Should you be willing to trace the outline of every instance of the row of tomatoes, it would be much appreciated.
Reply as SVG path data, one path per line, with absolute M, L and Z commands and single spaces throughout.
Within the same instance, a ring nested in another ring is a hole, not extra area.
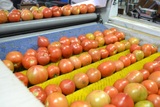
M 36 19 L 48 18 L 55 17 L 59 17 L 63 15 L 64 16 L 75 15 L 82 14 L 91 13 L 95 12 L 95 6 L 92 4 L 87 4 L 89 5 L 83 4 L 75 6 L 68 5 L 62 6 L 64 7 L 53 6 L 49 8 L 45 6 L 37 7 L 38 6 L 33 6 L 29 9 L 24 9 L 20 10 L 18 9 L 14 9 L 10 12 L 9 12 L 6 10 L 0 10 L 0 18 L 1 16 L 0 25 L 1 23 L 12 22 L 18 22 L 22 20 L 23 21 L 31 20 Z
M 131 95 L 135 94 L 139 97 L 134 98 L 136 99 L 131 98 L 126 94 L 122 93 L 126 85 L 130 83 L 138 83 L 143 82 L 142 83 L 146 88 L 148 90 L 142 89 L 143 92 L 145 90 L 145 95 L 148 91 L 149 94 L 157 94 L 158 92 L 158 87 L 156 83 L 158 82 L 159 75 L 155 76 L 151 76 L 149 77 L 152 79 L 155 77 L 153 82 L 150 80 L 142 82 L 142 81 L 148 79 L 149 75 L 153 72 L 158 70 L 160 67 L 158 62 L 160 57 L 155 60 L 155 62 L 149 62 L 145 64 L 141 70 L 135 70 L 128 74 L 125 79 L 120 79 L 115 82 L 113 86 L 115 87 L 109 86 L 105 87 L 104 92 L 100 91 L 101 90 L 97 91 L 97 90 L 93 92 L 86 98 L 91 104 L 91 105 L 89 103 L 81 101 L 76 101 L 71 104 L 71 107 L 73 107 L 77 106 L 77 104 L 82 106 L 82 107 L 86 106 L 89 107 L 92 105 L 92 107 L 103 107 L 103 105 L 105 105 L 104 107 L 116 107 L 133 107 L 134 103 L 143 100 L 143 98 L 138 96 L 138 94 L 141 95 L 141 93 L 131 93 Z M 122 70 L 125 67 L 129 66 L 130 64 L 129 62 L 127 66 L 124 66 L 129 60 L 126 63 L 126 60 L 122 60 L 123 55 L 118 59 L 120 60 L 113 61 L 109 61 L 101 63 L 97 68 L 91 68 L 86 71 L 86 75 L 85 73 L 78 73 L 74 75 L 73 80 L 67 79 L 62 80 L 59 85 L 51 84 L 47 86 L 46 86 L 44 90 L 40 87 L 38 86 L 34 86 L 28 89 L 34 94 L 38 91 L 40 91 L 38 95 L 35 96 L 44 104 L 45 100 L 49 107 L 50 106 L 55 106 L 54 100 L 58 98 L 56 93 L 55 92 L 59 92 L 64 94 L 65 95 L 67 95 L 73 93 L 76 89 L 80 89 L 86 87 L 89 83 L 93 83 L 99 81 L 102 75 L 103 78 L 111 75 L 116 71 Z M 130 53 L 126 55 L 130 61 L 131 63 L 135 63 L 137 60 L 134 54 Z M 135 89 L 131 91 L 135 91 L 138 87 L 142 87 L 142 86 L 138 84 L 131 84 L 128 86 L 130 90 L 130 87 L 133 85 L 133 89 Z M 62 97 L 64 101 L 66 101 L 63 95 L 58 94 L 58 96 Z M 115 106 L 108 105 L 111 101 Z M 68 107 L 66 102 L 62 105 Z M 105 96 L 105 99 L 100 97 Z M 128 56 L 133 55 L 132 58 Z M 55 93 L 56 94 L 51 95 L 49 95 L 53 93 Z M 143 102 L 144 101 L 138 103 L 142 104 Z M 141 92 L 141 89 L 137 91 Z M 60 102 L 56 104 L 63 103 L 61 102 Z M 148 104 L 147 100 L 145 102 Z M 122 101 L 122 99 L 126 99 Z M 110 99 L 114 98 L 113 100 Z M 135 107 L 141 107 L 137 106 Z M 146 99 L 146 94 L 145 97 Z M 98 99 L 100 100 L 95 100 Z M 132 101 L 135 100 L 137 101 Z M 158 104 L 160 103 L 155 103 Z M 135 104 L 138 105 L 139 105 L 139 104 Z M 151 107 L 153 106 L 148 106 Z

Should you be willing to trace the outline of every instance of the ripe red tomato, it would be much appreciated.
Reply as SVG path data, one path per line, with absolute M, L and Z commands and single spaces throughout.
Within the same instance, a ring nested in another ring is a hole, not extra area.
M 47 98 L 45 102 L 45 106 L 48 107 L 69 107 L 69 105 L 66 97 L 64 96 L 66 95 L 62 95 L 64 94 L 57 92 L 53 92 L 55 93 L 50 94 Z
M 108 30 L 111 30 L 113 34 L 117 32 L 117 29 L 113 27 Z
M 76 74 L 75 74 L 73 78 L 73 80 L 75 84 L 77 89 L 80 89 L 86 87 L 89 83 L 89 79 L 87 75 L 88 74 L 82 73 L 81 72 Z
M 73 81 L 69 79 L 65 79 L 61 81 L 59 85 L 60 89 L 61 87 L 62 92 L 64 95 L 68 95 L 74 92 L 76 88 L 74 81 Z
M 109 95 L 111 99 L 115 97 L 118 93 L 118 91 L 115 87 L 111 86 L 107 86 L 104 88 L 104 92 L 105 92 Z
M 43 82 L 47 80 L 48 78 L 48 74 L 47 69 L 43 66 L 39 65 L 35 65 L 31 67 L 27 70 L 26 74 L 29 81 L 32 85 L 38 84 Z
M 25 69 L 28 69 L 33 66 L 38 64 L 37 59 L 35 56 L 29 55 L 25 55 L 22 60 L 22 64 Z
M 3 62 L 6 66 L 7 67 L 13 72 L 14 72 L 14 67 L 13 63 L 9 60 L 3 60 Z
M 100 60 L 101 58 L 101 54 L 99 50 L 97 49 L 90 49 L 88 52 L 92 58 L 92 62 L 95 62 Z
M 156 71 L 152 73 L 151 73 L 148 79 L 151 80 L 152 80 L 157 83 L 159 89 L 160 87 L 160 71 Z
M 109 56 L 109 52 L 105 49 L 107 48 L 100 48 L 99 50 L 101 54 L 101 59 L 107 58 Z
M 62 91 L 60 87 L 58 85 L 54 84 L 50 84 L 48 85 L 44 88 L 44 90 L 45 92 L 47 96 L 48 96 L 53 93 L 56 92 L 62 93 Z
M 40 47 L 47 47 L 50 43 L 49 39 L 47 37 L 43 36 L 38 36 L 37 45 Z
M 60 75 L 60 71 L 59 67 L 53 64 L 51 66 L 50 64 L 47 68 L 48 76 L 49 78 L 53 78 L 59 76 Z
M 120 94 L 121 91 L 122 93 L 125 87 L 129 82 L 126 78 L 121 78 L 123 79 L 119 79 L 114 82 L 113 86 L 117 89 Z
M 26 86 L 28 86 L 28 80 L 27 76 L 23 74 L 20 72 L 15 72 L 14 75 Z
M 156 94 L 150 94 L 147 98 L 147 100 L 151 101 L 153 103 L 154 107 L 159 107 L 160 103 L 160 96 Z
M 14 67 L 14 69 L 17 69 L 21 67 L 22 60 L 23 56 L 21 52 L 17 51 L 10 51 L 12 52 L 8 52 L 5 59 L 8 60 L 9 60 L 13 63 Z
M 82 14 L 86 14 L 87 12 L 87 5 L 85 4 L 80 4 L 80 13 Z
M 78 38 L 73 36 L 74 37 L 70 37 L 69 39 L 71 44 L 73 43 L 77 43 L 80 44 L 81 42 Z
M 78 38 L 81 42 L 86 39 L 86 36 L 84 35 L 79 35 Z
M 108 29 L 107 29 L 106 29 L 103 31 L 103 35 L 105 36 L 109 35 L 114 33 L 110 30 Z
M 96 37 L 100 37 L 98 36 L 104 37 L 103 33 L 101 31 L 97 30 L 92 34 Z
M 50 48 L 55 47 L 61 48 L 59 47 L 61 47 L 61 43 L 59 41 L 55 41 L 51 43 L 48 45 L 48 50 L 50 50 Z
M 45 99 L 46 101 L 47 96 L 44 90 L 39 86 L 33 86 L 29 88 L 29 91 L 32 92 L 33 95 L 39 100 L 43 103 L 45 103 Z
M 8 17 L 9 22 L 19 22 L 21 18 L 20 14 L 19 14 L 15 12 L 10 12 L 8 16 Z
M 133 100 L 128 94 L 124 93 L 119 93 L 117 94 L 112 98 L 111 103 L 112 104 L 116 106 L 117 107 L 134 107 L 134 101 Z
M 111 104 L 106 104 L 106 105 L 102 107 L 117 107 L 115 105 Z
M 115 44 L 117 48 L 117 52 L 121 52 L 125 50 L 125 45 L 121 42 L 117 42 L 113 43 Z
M 88 4 L 87 7 L 87 11 L 88 13 L 92 13 L 95 12 L 96 9 L 94 5 L 92 4 Z
M 25 57 L 25 55 L 29 55 L 36 56 L 36 52 L 37 53 L 35 49 L 30 48 L 29 50 L 28 48 L 24 55 Z
M 60 48 L 56 47 L 53 47 L 49 49 L 50 59 L 51 62 L 56 62 L 60 60 L 62 56 L 62 52 Z
M 128 74 L 126 77 L 127 80 L 131 83 L 141 83 L 143 80 L 143 75 L 140 71 L 136 70 L 134 70 L 129 73 Z
M 138 70 L 143 74 L 143 80 L 147 80 L 150 74 L 150 72 L 149 71 L 145 69 L 140 69 L 142 70 Z
M 126 56 L 121 56 L 120 55 L 119 60 L 123 62 L 125 68 L 126 67 L 128 66 L 131 65 L 131 60 Z
M 121 60 L 118 60 L 114 61 L 114 62 L 116 69 L 116 71 L 119 71 L 123 69 L 124 67 L 124 65 L 122 61 Z
M 62 46 L 62 44 L 69 45 L 71 44 L 70 39 L 68 37 L 64 36 L 62 36 L 59 40 L 59 41 L 61 44 Z
M 132 65 L 134 63 L 138 60 L 136 60 L 136 56 L 132 53 L 130 53 L 126 55 L 130 60 Z
M 82 65 L 80 59 L 76 56 L 71 56 L 69 59 L 74 66 L 75 69 L 77 69 L 81 67 Z
M 101 75 L 103 78 L 111 75 L 115 72 L 116 68 L 114 62 L 112 61 L 107 61 L 102 63 L 97 67 L 98 69 L 101 73 Z
M 89 79 L 89 82 L 92 83 L 99 81 L 101 78 L 101 72 L 96 68 L 89 68 L 86 73 Z
M 49 8 L 52 10 L 52 16 L 54 17 L 58 17 L 62 15 L 62 13 L 59 7 L 57 6 L 53 6 Z
M 157 83 L 152 80 L 146 80 L 141 83 L 141 84 L 145 86 L 148 92 L 148 96 L 150 94 L 157 94 L 158 92 L 158 87 Z
M 43 17 L 46 18 L 51 18 L 52 16 L 52 10 L 49 8 L 44 8 L 42 12 L 43 12 Z
M 151 54 L 153 54 L 157 52 L 158 51 L 158 47 L 152 44 L 151 45 Z
M 131 53 L 136 50 L 141 50 L 141 46 L 137 44 L 132 44 L 130 47 L 130 51 Z
M 105 41 L 105 44 L 109 45 L 107 44 L 113 44 L 118 41 L 118 38 L 113 34 L 109 34 L 104 37 Z
M 142 51 L 144 52 L 144 57 L 147 57 L 151 55 L 152 53 L 152 48 L 150 44 L 144 44 L 140 47 L 142 47 Z
M 61 47 L 62 54 L 63 58 L 68 58 L 73 55 L 73 50 L 71 46 L 72 45 L 62 44 Z
M 46 65 L 50 62 L 50 58 L 49 53 L 45 52 L 44 52 L 40 51 L 42 52 L 37 52 L 37 54 L 36 55 L 38 64 L 42 65 Z
M 74 66 L 69 59 L 61 59 L 58 65 L 59 68 L 61 73 L 62 74 L 71 72 L 74 68 Z
M 47 47 L 38 47 L 37 52 L 37 53 L 42 51 L 43 52 L 49 53 Z
M 81 53 L 83 54 L 80 54 L 79 58 L 81 62 L 82 66 L 84 66 L 88 65 L 92 63 L 92 58 L 90 54 L 86 53 Z
M 73 52 L 74 56 L 75 55 L 82 53 L 83 49 L 83 47 L 78 43 L 72 43 L 71 45 Z
M 160 64 L 156 61 L 152 61 L 154 62 L 148 62 L 143 65 L 143 69 L 145 69 L 149 71 L 150 73 L 154 72 L 154 68 L 158 67 L 159 65 Z
M 82 101 L 78 100 L 79 101 L 75 101 L 71 103 L 70 107 L 91 107 L 90 103 L 86 101 Z
M 115 44 L 110 44 L 106 46 L 106 50 L 109 52 L 109 56 L 115 55 L 117 52 L 117 48 Z
M 32 12 L 34 19 L 42 19 L 43 17 L 43 12 L 42 11 L 38 9 L 39 10 L 33 10 Z
M 99 48 L 98 47 L 98 41 L 94 40 L 90 40 L 92 45 L 91 49 Z
M 91 92 L 86 96 L 86 101 L 90 103 L 92 107 L 103 107 L 105 105 L 110 103 L 110 99 L 109 95 L 105 92 L 101 90 L 95 90 Z
M 115 33 L 114 34 L 118 39 L 118 41 L 124 40 L 125 38 L 125 34 L 122 32 L 118 31 L 114 31 Z M 111 31 L 112 31 L 112 30 L 111 29 Z
M 93 45 L 91 41 L 92 40 L 86 39 L 82 41 L 81 44 L 81 45 L 83 49 L 83 51 L 90 51 L 88 50 L 92 49 Z

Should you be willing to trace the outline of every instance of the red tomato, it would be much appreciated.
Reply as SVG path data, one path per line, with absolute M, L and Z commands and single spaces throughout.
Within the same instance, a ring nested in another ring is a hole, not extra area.
M 157 94 L 158 92 L 158 85 L 156 84 L 157 83 L 152 80 L 146 80 L 141 83 L 141 84 L 145 86 L 148 92 L 148 94 Z
M 105 105 L 110 103 L 110 99 L 109 95 L 105 92 L 101 90 L 95 90 L 91 92 L 86 96 L 86 101 L 90 103 L 92 107 L 103 107 Z
M 106 104 L 106 105 L 102 107 L 117 107 L 115 105 L 111 104 Z
M 28 48 L 24 55 L 25 57 L 25 55 L 29 55 L 36 56 L 36 52 L 37 54 L 36 50 L 35 50 L 31 48 L 29 50 Z
M 150 44 L 144 44 L 140 47 L 142 47 L 142 51 L 144 52 L 144 57 L 147 57 L 151 55 L 152 53 L 152 48 Z
M 60 48 L 61 47 L 61 43 L 59 41 L 55 41 L 51 43 L 48 45 L 48 49 L 49 51 L 51 47 L 56 47 Z
M 69 59 L 74 66 L 75 70 L 76 69 L 80 68 L 82 64 L 81 63 L 80 59 L 76 56 L 71 56 Z
M 127 79 L 123 78 L 121 79 L 119 79 L 115 81 L 113 85 L 118 91 L 119 92 L 123 92 L 123 91 L 125 87 L 129 82 Z
M 118 32 L 117 31 L 117 29 L 113 27 L 112 28 L 108 29 L 112 31 L 112 33 Z
M 44 90 L 47 95 L 48 96 L 53 93 L 56 92 L 62 93 L 62 90 L 61 89 L 58 85 L 54 84 L 51 84 L 47 85 L 44 89 Z
M 45 104 L 46 107 L 69 107 L 69 105 L 66 97 L 64 97 L 66 96 L 61 93 L 57 92 L 54 93 L 50 94 L 47 98 Z
M 95 62 L 100 60 L 101 58 L 101 54 L 99 50 L 97 49 L 91 49 L 87 52 L 91 55 L 92 59 L 92 62 Z
M 77 43 L 80 44 L 81 42 L 78 38 L 73 36 L 74 37 L 70 37 L 69 39 L 71 44 L 73 43 Z
M 109 56 L 115 55 L 117 52 L 117 48 L 115 44 L 110 44 L 106 46 L 106 50 L 109 52 Z
M 88 51 L 93 47 L 92 44 L 91 40 L 87 39 L 86 39 L 82 41 L 81 44 L 81 45 L 83 49 L 83 51 Z
M 134 44 L 139 44 L 140 40 L 139 39 L 135 37 L 132 37 L 127 40 L 129 41 L 131 45 Z
M 111 75 L 115 72 L 116 68 L 114 64 L 114 62 L 110 61 L 105 62 L 101 63 L 98 67 L 98 69 L 101 73 L 101 75 L 103 78 Z
M 92 34 L 96 37 L 100 37 L 98 36 L 104 37 L 103 33 L 101 31 L 97 30 Z
M 71 80 L 69 79 L 65 79 L 61 81 L 59 85 L 60 89 L 61 87 L 62 92 L 64 95 L 68 95 L 74 92 L 76 88 L 75 83 Z
M 109 52 L 105 49 L 107 48 L 100 48 L 99 50 L 101 54 L 101 59 L 107 58 L 109 56 Z
M 52 47 L 52 49 L 51 47 L 49 51 L 50 57 L 51 62 L 56 62 L 60 60 L 62 56 L 62 52 L 60 48 L 56 47 Z
M 60 69 L 61 74 L 67 73 L 71 72 L 74 68 L 74 66 L 69 59 L 61 59 L 58 65 Z
M 118 38 L 118 41 L 122 41 L 121 40 L 125 39 L 125 34 L 122 32 L 117 31 L 113 34 Z
M 123 69 L 124 67 L 124 65 L 122 61 L 121 60 L 118 60 L 114 61 L 114 62 L 116 69 L 116 71 L 119 71 Z
M 26 74 L 29 81 L 32 85 L 38 84 L 44 82 L 48 79 L 48 74 L 47 69 L 43 66 L 39 65 L 35 65 L 31 67 L 27 70 Z
M 121 52 L 125 50 L 125 45 L 123 43 L 119 42 L 115 42 L 114 44 L 116 45 L 117 51 L 117 52 Z
M 43 36 L 38 36 L 37 45 L 40 47 L 47 47 L 50 43 L 49 39 L 47 37 Z
M 111 103 L 112 104 L 116 106 L 117 107 L 134 107 L 134 102 L 132 98 L 128 95 L 125 93 L 119 93 L 117 94 L 112 98 Z
M 113 34 L 109 34 L 104 37 L 105 41 L 105 45 L 106 44 L 109 45 L 107 44 L 112 44 L 118 41 L 118 38 Z
M 136 60 L 136 56 L 132 53 L 130 53 L 126 55 L 130 60 L 132 65 L 134 63 L 138 60 Z
M 15 69 L 17 69 L 21 67 L 22 60 L 23 56 L 21 52 L 17 51 L 10 51 L 12 52 L 8 52 L 6 56 L 6 60 L 10 60 L 13 64 Z
M 143 65 L 143 69 L 145 69 L 149 71 L 150 73 L 154 72 L 154 68 L 158 67 L 159 65 L 160 64 L 156 61 L 152 61 L 154 62 L 148 62 Z
M 75 55 L 82 53 L 83 49 L 83 47 L 78 43 L 72 43 L 71 45 L 73 52 L 74 56 Z
M 101 78 L 101 73 L 98 69 L 94 68 L 89 68 L 91 69 L 88 69 L 86 73 L 89 79 L 89 82 L 92 83 L 99 81 Z
M 47 68 L 48 76 L 49 78 L 53 78 L 59 76 L 60 74 L 60 70 L 58 66 L 51 64 L 53 65 L 49 65 Z
M 29 88 L 29 91 L 32 92 L 33 95 L 39 100 L 43 103 L 45 103 L 45 99 L 46 101 L 47 96 L 44 90 L 39 86 L 33 86 Z
M 44 8 L 42 12 L 43 12 L 43 17 L 46 18 L 51 18 L 52 16 L 52 10 L 49 8 Z
M 86 36 L 84 35 L 79 35 L 78 38 L 81 42 L 86 39 Z
M 120 55 L 119 60 L 123 62 L 124 66 L 125 67 L 129 66 L 131 64 L 131 60 L 126 56 L 121 56 Z
M 143 80 L 147 80 L 150 74 L 150 72 L 149 71 L 145 69 L 140 69 L 142 70 L 138 70 L 143 74 Z
M 38 64 L 37 59 L 35 56 L 29 55 L 25 55 L 22 60 L 22 64 L 25 69 L 28 69 L 33 66 Z
M 14 75 L 26 86 L 28 86 L 28 80 L 27 76 L 23 74 L 20 72 L 15 72 Z
M 150 75 L 148 79 L 151 80 L 152 80 L 157 83 L 159 89 L 160 87 L 160 71 L 156 71 L 151 74 Z
M 91 49 L 93 49 L 97 48 L 99 44 L 98 45 L 98 41 L 94 40 L 90 40 L 92 45 Z
M 0 24 L 5 23 L 8 21 L 8 18 L 6 14 L 3 10 L 0 10 L 0 18 L 1 16 L 0 20 Z
M 136 50 L 141 50 L 141 46 L 137 44 L 132 44 L 130 47 L 130 51 L 131 53 Z
M 75 101 L 71 103 L 70 107 L 91 107 L 90 103 L 86 102 L 88 101 L 83 101 L 77 100 L 79 101 Z
M 107 29 L 106 28 L 103 32 L 104 37 L 113 33 L 111 30 Z
M 92 63 L 92 58 L 90 54 L 86 53 L 81 53 L 83 54 L 80 54 L 79 58 L 81 62 L 82 66 L 84 66 L 88 65 Z
M 147 98 L 147 100 L 151 101 L 153 103 L 154 107 L 159 107 L 160 105 L 160 96 L 156 94 L 150 94 Z
M 50 62 L 50 58 L 49 53 L 45 52 L 37 52 L 36 56 L 37 58 L 38 64 L 42 65 L 46 65 Z
M 87 75 L 88 74 L 82 73 L 78 73 L 74 75 L 73 80 L 76 86 L 76 88 L 80 89 L 86 87 L 89 83 L 89 79 Z
M 38 47 L 37 52 L 37 53 L 42 51 L 43 52 L 49 53 L 47 47 Z
M 92 13 L 95 12 L 96 9 L 94 5 L 92 4 L 88 4 L 87 7 L 87 11 L 88 13 Z
M 68 37 L 64 36 L 62 36 L 59 40 L 59 41 L 61 44 L 62 46 L 62 44 L 69 45 L 71 44 L 70 39 Z
M 57 6 L 53 6 L 49 8 L 52 10 L 52 16 L 54 17 L 58 17 L 62 15 L 60 8 Z
M 13 72 L 14 72 L 14 67 L 13 63 L 9 60 L 3 60 L 3 62 L 6 66 L 7 67 Z
M 131 83 L 139 83 L 143 81 L 143 75 L 140 71 L 136 70 L 134 70 L 130 72 L 126 77 L 127 80 Z
M 158 51 L 158 47 L 152 44 L 151 45 L 151 54 L 153 54 L 157 52 Z
M 80 4 L 80 13 L 82 14 L 86 14 L 87 12 L 87 5 L 85 4 Z
M 115 87 L 111 86 L 107 86 L 104 88 L 104 92 L 105 92 L 109 95 L 111 99 L 115 97 L 118 93 L 118 91 Z
M 72 45 L 68 45 L 65 44 L 61 45 L 61 49 L 63 58 L 68 58 L 73 55 L 73 50 L 71 46 Z
M 43 12 L 38 9 L 39 10 L 33 10 L 32 12 L 34 19 L 42 19 L 43 17 Z
M 21 18 L 20 14 L 19 14 L 15 12 L 10 12 L 8 16 L 8 17 L 9 22 L 19 22 Z

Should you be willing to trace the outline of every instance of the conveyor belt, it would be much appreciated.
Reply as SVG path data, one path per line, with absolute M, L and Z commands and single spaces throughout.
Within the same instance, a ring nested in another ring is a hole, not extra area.
M 33 32 L 37 32 L 50 29 L 60 28 L 65 27 L 71 25 L 75 25 L 91 22 L 97 21 L 98 19 L 98 15 L 96 13 L 93 13 L 89 14 L 83 14 L 77 15 L 65 16 L 53 18 L 43 19 L 38 20 L 24 21 L 12 23 L 8 23 L 2 24 L 0 26 L 0 38 L 6 37 L 7 36 L 11 36 L 20 34 L 24 34 Z

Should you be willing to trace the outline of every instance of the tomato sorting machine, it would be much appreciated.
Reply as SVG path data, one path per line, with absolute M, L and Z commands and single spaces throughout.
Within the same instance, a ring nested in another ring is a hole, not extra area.
M 97 9 L 96 13 L 87 14 L 83 15 L 68 16 L 56 18 L 45 19 L 28 21 L 22 22 L 0 24 L 0 58 L 1 60 L 5 59 L 5 55 L 9 52 L 15 50 L 19 51 L 23 53 L 30 48 L 37 49 L 37 37 L 43 35 L 47 37 L 51 41 L 57 41 L 60 37 L 65 36 L 69 37 L 73 36 L 77 36 L 81 34 L 92 33 L 97 30 L 103 31 L 105 29 L 109 28 L 114 27 L 121 31 L 123 31 L 126 35 L 126 39 L 133 36 L 139 38 L 142 44 L 146 43 L 150 43 L 155 44 L 159 49 L 160 43 L 160 26 L 154 23 L 138 19 L 136 19 L 122 15 L 118 15 L 118 0 L 109 0 L 106 5 L 106 7 L 100 8 Z M 28 91 L 18 80 L 4 65 L 1 61 L 0 64 L 0 85 L 2 86 L 0 89 L 0 105 L 4 107 L 14 106 L 19 107 L 43 107 L 43 105 L 36 100 Z M 149 58 L 144 60 L 143 59 L 143 63 L 150 60 L 153 60 L 153 56 Z M 93 85 L 90 89 L 94 89 L 97 85 Z M 116 76 L 110 78 L 109 81 L 112 81 Z M 122 74 L 119 73 L 119 79 Z M 134 68 L 133 66 L 127 69 Z M 113 58 L 117 59 L 119 56 Z M 10 96 L 8 99 L 5 97 Z M 73 99 L 71 95 L 69 97 Z M 9 100 L 9 103 L 5 102 Z M 141 62 L 137 63 L 140 65 Z M 154 55 L 158 56 L 159 54 Z M 75 94 L 78 96 L 78 93 Z

